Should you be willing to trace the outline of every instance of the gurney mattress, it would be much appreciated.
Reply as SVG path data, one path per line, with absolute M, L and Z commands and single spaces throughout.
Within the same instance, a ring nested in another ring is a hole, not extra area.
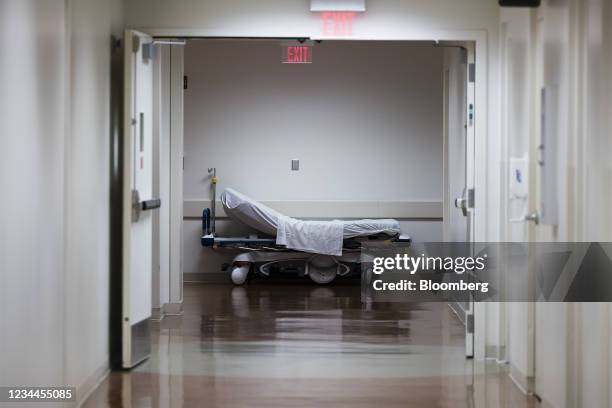
M 221 201 L 226 213 L 232 218 L 236 219 L 253 228 L 261 232 L 272 236 L 276 236 L 280 227 L 284 224 L 297 222 L 308 223 L 311 221 L 300 221 L 287 216 L 228 187 L 221 196 Z M 393 219 L 362 219 L 354 220 L 312 221 L 315 225 L 324 229 L 328 225 L 338 225 L 339 222 L 342 227 L 342 235 L 344 239 L 381 234 L 386 234 L 390 236 L 394 236 L 400 234 L 400 226 L 398 221 Z

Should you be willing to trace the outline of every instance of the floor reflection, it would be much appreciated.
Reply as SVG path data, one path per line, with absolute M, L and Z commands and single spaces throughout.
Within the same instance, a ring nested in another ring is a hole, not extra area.
M 494 364 L 480 364 L 464 358 L 463 328 L 446 305 L 439 303 L 396 303 L 361 305 L 359 286 L 350 285 L 323 287 L 305 285 L 259 284 L 237 287 L 227 285 L 193 284 L 185 287 L 184 316 L 168 317 L 155 326 L 153 354 L 148 361 L 129 373 L 112 373 L 84 406 L 185 407 L 198 406 L 247 407 L 372 407 L 532 407 L 536 403 L 520 393 L 509 380 L 505 368 Z

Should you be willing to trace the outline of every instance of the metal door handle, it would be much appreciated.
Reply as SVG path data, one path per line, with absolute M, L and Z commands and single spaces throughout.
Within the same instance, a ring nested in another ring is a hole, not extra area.
M 537 225 L 539 224 L 539 215 L 537 212 L 533 212 L 524 216 L 525 217 L 510 219 L 509 221 L 513 223 L 526 222 L 524 221 L 530 222 L 534 222 L 536 226 Z
M 159 199 L 153 199 L 149 200 L 141 201 L 140 203 L 142 211 L 147 211 L 157 209 L 161 207 L 161 200 Z
M 524 220 L 530 222 L 534 222 L 537 226 L 539 223 L 539 214 L 536 212 L 532 212 L 534 213 L 529 214 L 524 217 Z
M 468 215 L 468 201 L 466 195 L 466 188 L 464 188 L 462 194 L 462 196 L 455 199 L 455 207 L 462 210 L 463 217 Z

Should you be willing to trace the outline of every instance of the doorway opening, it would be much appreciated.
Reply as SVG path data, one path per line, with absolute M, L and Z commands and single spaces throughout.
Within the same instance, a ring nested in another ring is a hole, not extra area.
M 305 219 L 398 218 L 403 232 L 421 242 L 475 240 L 474 195 L 476 177 L 475 50 L 474 42 L 390 41 L 299 41 L 283 39 L 188 39 L 184 45 L 180 39 L 165 39 L 155 46 L 153 37 L 133 32 L 125 53 L 128 76 L 145 66 L 144 83 L 132 78 L 133 85 L 152 83 L 145 109 L 140 109 L 135 90 L 126 93 L 125 160 L 133 167 L 125 166 L 124 194 L 130 194 L 130 201 L 124 200 L 124 238 L 133 243 L 122 248 L 139 265 L 123 263 L 123 352 L 133 349 L 136 323 L 182 312 L 184 282 L 209 285 L 230 281 L 225 268 L 234 255 L 201 247 L 203 208 L 211 207 L 211 187 L 237 189 L 289 214 Z M 474 306 L 471 299 L 456 299 L 450 303 L 465 331 L 464 351 L 467 357 L 474 356 Z M 161 198 L 161 208 L 151 213 L 146 236 L 134 236 L 135 205 Z M 217 202 L 217 234 L 249 236 L 254 232 L 227 217 Z M 133 194 L 135 175 L 146 167 L 144 144 L 151 137 L 150 193 Z M 309 52 L 287 55 L 287 47 L 307 47 Z M 130 317 L 134 310 L 154 310 L 145 316 Z M 149 252 L 132 247 L 136 241 L 152 247 Z M 208 168 L 216 168 L 217 178 L 213 184 Z M 124 366 L 133 366 L 135 360 L 123 358 Z M 142 122 L 150 114 L 151 123 Z

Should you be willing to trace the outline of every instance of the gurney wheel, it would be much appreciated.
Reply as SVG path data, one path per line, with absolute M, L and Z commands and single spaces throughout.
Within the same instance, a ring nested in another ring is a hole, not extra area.
M 314 256 L 309 261 L 307 265 L 307 273 L 311 280 L 318 284 L 324 285 L 332 282 L 336 278 L 338 270 L 338 266 L 336 262 L 333 258 L 326 256 Z
M 250 267 L 249 265 L 245 265 L 241 266 L 233 266 L 232 269 L 231 274 L 231 278 L 232 282 L 236 285 L 240 285 L 244 284 L 247 278 Z
M 336 269 L 330 270 L 317 270 L 311 269 L 308 275 L 312 281 L 318 284 L 322 285 L 331 283 L 335 278 L 337 274 Z

